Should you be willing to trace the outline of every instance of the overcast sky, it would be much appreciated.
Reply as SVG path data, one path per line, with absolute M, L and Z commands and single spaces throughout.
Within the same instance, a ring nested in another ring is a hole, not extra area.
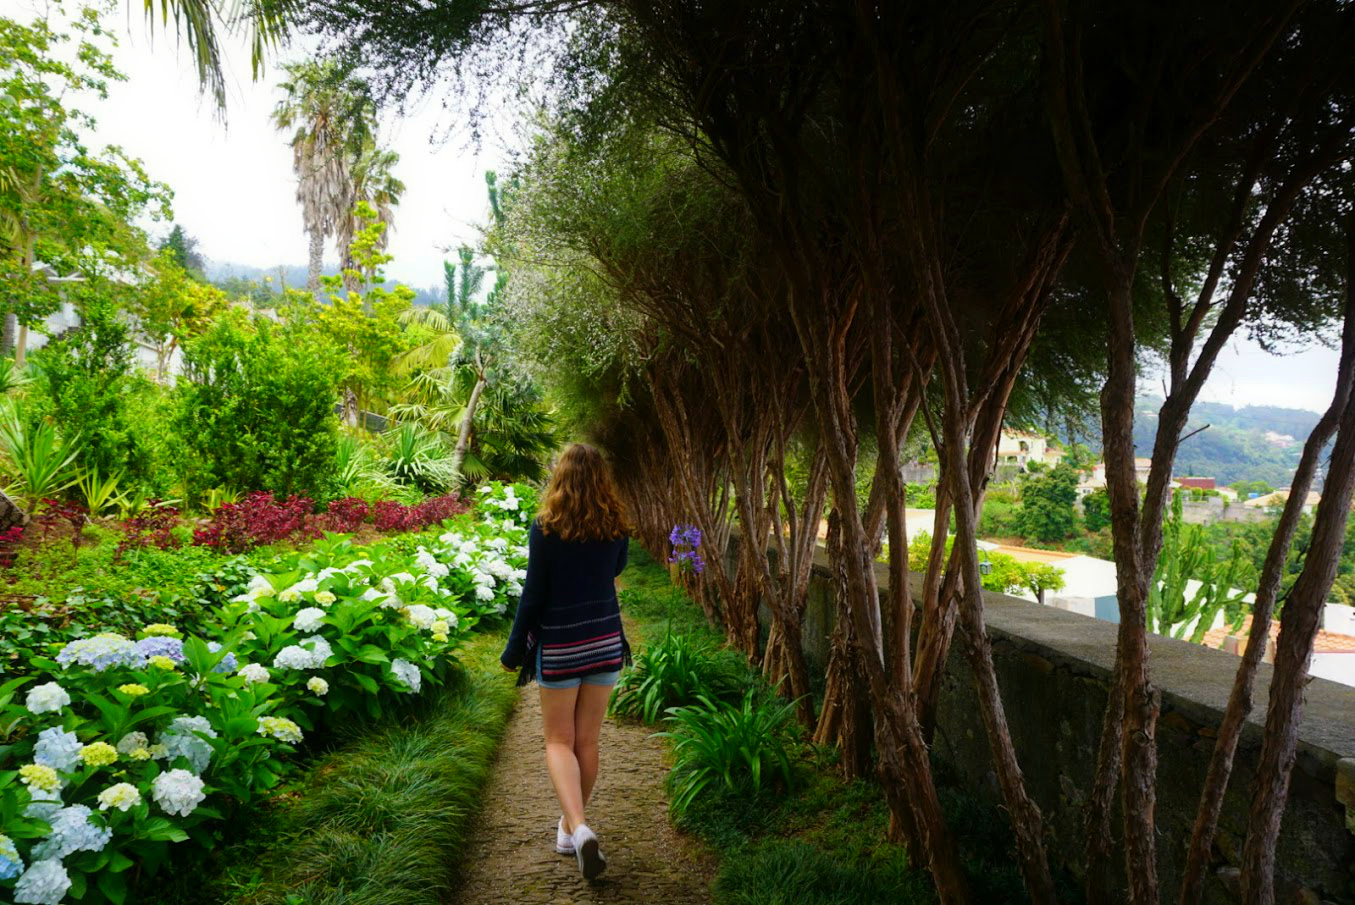
M 121 146 L 144 161 L 151 175 L 174 189 L 174 219 L 200 240 L 202 250 L 211 260 L 263 267 L 306 263 L 307 250 L 287 143 L 268 120 L 279 97 L 279 71 L 274 67 L 257 83 L 250 76 L 247 51 L 238 43 L 227 48 L 230 84 L 226 122 L 221 121 L 212 102 L 202 97 L 190 59 L 163 33 L 152 43 L 142 25 L 139 3 L 128 2 L 120 22 L 117 64 L 129 81 L 111 86 L 109 101 L 91 107 L 99 122 L 97 140 Z M 474 242 L 488 214 L 484 170 L 504 170 L 513 123 L 488 120 L 480 147 L 474 147 L 452 117 L 435 98 L 403 118 L 384 117 L 382 139 L 401 155 L 396 173 L 408 186 L 397 213 L 390 249 L 395 258 L 386 275 L 417 287 L 440 285 L 447 248 Z M 1222 356 L 1201 398 L 1236 405 L 1265 404 L 1324 410 L 1334 388 L 1337 352 L 1317 347 L 1273 357 L 1248 341 L 1236 341 Z M 33 0 L 0 0 L 0 13 L 27 21 L 37 5 Z M 338 260 L 332 247 L 327 249 L 326 262 Z

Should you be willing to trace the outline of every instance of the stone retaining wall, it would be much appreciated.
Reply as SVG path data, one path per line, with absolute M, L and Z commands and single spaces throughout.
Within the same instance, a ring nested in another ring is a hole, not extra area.
M 1090 786 L 1114 657 L 1115 625 L 1000 594 L 985 594 L 987 620 L 1007 716 L 1029 791 L 1040 807 L 1052 834 L 1050 857 L 1077 873 L 1082 849 L 1081 807 Z M 1277 902 L 1355 905 L 1355 688 L 1314 678 L 1308 690 L 1296 767 L 1279 845 Z M 1158 732 L 1158 850 L 1163 902 L 1174 901 L 1202 783 L 1239 660 L 1234 655 L 1152 635 L 1151 664 L 1154 680 L 1164 692 Z M 938 753 L 957 766 L 973 790 L 996 802 L 998 793 L 971 673 L 957 638 L 944 681 L 936 745 Z M 1215 847 L 1216 860 L 1206 899 L 1211 904 L 1237 901 L 1236 878 L 1265 709 L 1272 667 L 1260 666 L 1254 710 L 1240 745 Z M 835 612 L 826 561 L 820 556 L 812 581 L 803 642 L 813 668 L 822 669 L 827 657 Z M 882 593 L 889 586 L 886 568 L 876 566 Z

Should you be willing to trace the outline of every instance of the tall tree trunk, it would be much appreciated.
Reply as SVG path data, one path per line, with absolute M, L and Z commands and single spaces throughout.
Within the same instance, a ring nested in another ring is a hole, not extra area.
M 1352 284 L 1349 288 L 1342 373 L 1346 378 L 1344 389 L 1338 388 L 1337 395 L 1346 394 L 1338 431 L 1303 567 L 1284 606 L 1270 689 L 1269 703 L 1243 855 L 1242 874 L 1243 897 L 1247 905 L 1272 905 L 1275 901 L 1274 878 L 1275 852 L 1297 748 L 1304 689 L 1310 679 L 1308 670 L 1322 609 L 1336 575 L 1355 487 L 1355 393 L 1347 376 L 1355 335 L 1351 322 L 1355 311 L 1355 238 L 1350 251 Z M 1300 495 L 1295 488 L 1287 504 Z
M 483 392 L 487 384 L 486 374 L 482 371 L 477 374 L 477 380 L 469 399 L 458 432 L 458 438 L 453 451 L 452 466 L 454 471 L 459 475 L 462 464 L 465 458 L 472 430 L 474 416 Z
M 1336 429 L 1339 418 L 1349 402 L 1355 378 L 1355 229 L 1350 229 L 1349 271 L 1342 354 L 1333 401 L 1308 437 L 1259 578 L 1250 633 L 1218 733 L 1197 812 L 1181 886 L 1180 905 L 1197 905 L 1201 900 L 1213 842 L 1240 737 L 1251 708 L 1256 674 L 1269 640 L 1271 620 L 1291 546 L 1321 455 Z
M 325 295 L 320 284 L 320 280 L 323 270 L 324 235 L 316 228 L 310 232 L 309 241 L 309 251 L 307 289 L 318 301 L 325 302 Z
M 1123 692 L 1122 719 L 1116 728 L 1120 736 L 1119 753 L 1124 806 L 1126 871 L 1131 905 L 1152 905 L 1158 899 L 1154 822 L 1156 761 L 1155 729 L 1160 707 L 1160 696 L 1149 680 L 1146 616 L 1146 602 L 1151 569 L 1141 545 L 1138 488 L 1134 467 L 1133 422 L 1136 381 L 1136 368 L 1131 295 L 1132 263 L 1120 266 L 1111 284 L 1108 378 L 1102 392 L 1103 438 L 1112 521 L 1120 621 L 1117 637 L 1117 683 Z M 1089 826 L 1104 826 L 1098 814 L 1093 816 Z
M 3 317 L 3 324 L 0 328 L 0 355 L 9 355 L 15 350 L 17 342 L 18 324 L 17 315 L 13 313 L 6 313 Z
M 26 357 L 29 329 L 27 324 L 19 322 L 15 350 L 14 361 L 16 369 L 22 369 L 26 363 Z

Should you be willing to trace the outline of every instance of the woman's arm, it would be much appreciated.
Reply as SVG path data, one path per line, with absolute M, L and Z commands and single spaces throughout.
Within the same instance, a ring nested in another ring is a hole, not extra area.
M 628 552 L 629 538 L 623 537 L 615 571 L 615 575 L 619 576 L 626 567 L 628 560 Z
M 522 667 L 525 658 L 528 634 L 539 624 L 541 611 L 546 598 L 548 570 L 546 559 L 547 554 L 545 536 L 535 521 L 530 528 L 527 572 L 510 636 L 500 660 L 506 668 L 513 669 Z

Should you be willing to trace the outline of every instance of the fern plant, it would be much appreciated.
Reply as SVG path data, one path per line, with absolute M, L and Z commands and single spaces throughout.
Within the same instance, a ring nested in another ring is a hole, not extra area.
M 682 822 L 696 799 L 706 793 L 721 792 L 753 796 L 767 789 L 790 789 L 794 779 L 788 743 L 796 702 L 785 702 L 759 694 L 750 688 L 737 705 L 723 702 L 701 695 L 694 705 L 667 709 L 672 729 L 655 735 L 672 740 L 674 764 L 667 780 L 670 793 L 670 810 L 675 820 Z

